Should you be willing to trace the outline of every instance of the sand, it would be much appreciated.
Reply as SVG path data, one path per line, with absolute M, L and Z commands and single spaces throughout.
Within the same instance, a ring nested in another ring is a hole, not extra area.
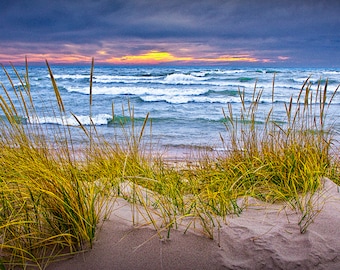
M 214 241 L 196 231 L 190 231 L 184 234 L 182 229 L 172 230 L 169 239 L 161 240 L 150 226 L 133 226 L 131 220 L 131 206 L 124 200 L 118 200 L 112 213 L 108 220 L 104 222 L 92 249 L 84 253 L 79 254 L 68 260 L 51 264 L 47 269 L 83 269 L 205 269 L 340 269 L 340 198 L 339 187 L 329 180 L 325 179 L 323 191 L 315 198 L 317 207 L 321 210 L 304 234 L 300 233 L 298 222 L 300 216 L 289 208 L 282 205 L 271 205 L 249 198 L 247 207 L 240 216 L 232 216 L 228 218 L 221 228 L 219 235 L 216 230 Z M 139 220 L 139 224 L 143 225 L 143 220 Z

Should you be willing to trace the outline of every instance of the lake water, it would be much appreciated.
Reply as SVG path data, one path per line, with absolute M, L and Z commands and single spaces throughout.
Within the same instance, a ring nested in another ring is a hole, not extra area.
M 67 112 L 63 118 L 56 112 L 55 99 L 51 82 L 46 66 L 33 66 L 29 68 L 31 90 L 40 124 L 47 126 L 66 125 L 78 126 L 77 120 L 72 116 L 71 111 L 83 125 L 90 125 L 90 114 L 98 132 L 108 138 L 117 136 L 121 127 L 117 122 L 129 115 L 128 108 L 128 102 L 133 110 L 137 130 L 142 125 L 144 117 L 149 113 L 149 124 L 147 125 L 145 138 L 149 139 L 151 122 L 152 138 L 152 144 L 162 148 L 167 148 L 171 151 L 182 151 L 187 148 L 206 147 L 219 149 L 223 146 L 219 135 L 224 136 L 226 132 L 222 110 L 227 108 L 230 103 L 236 116 L 239 111 L 242 102 L 239 95 L 240 90 L 245 92 L 245 105 L 251 102 L 255 83 L 258 90 L 263 90 L 259 111 L 259 119 L 264 118 L 274 103 L 274 111 L 273 116 L 276 120 L 285 121 L 285 109 L 284 104 L 289 102 L 291 97 L 296 98 L 305 80 L 309 77 L 312 84 L 312 90 L 316 88 L 320 79 L 322 86 L 328 78 L 328 97 L 332 94 L 340 83 L 340 69 L 264 68 L 201 67 L 174 67 L 154 66 L 136 67 L 94 66 L 92 109 L 89 105 L 90 66 L 51 66 Z M 340 114 L 340 96 L 336 95 L 328 112 L 329 118 L 337 129 L 340 125 L 336 122 Z M 11 93 L 11 88 L 5 74 L 1 71 L 0 80 Z M 112 104 L 114 104 L 114 113 L 117 124 L 109 124 L 112 117 Z M 12 77 L 15 85 L 20 85 L 10 68 L 8 70 Z M 275 74 L 275 94 L 272 98 L 272 90 L 274 74 Z M 85 142 L 79 137 L 73 140 L 80 145 Z M 19 74 L 24 74 L 24 68 L 18 67 Z

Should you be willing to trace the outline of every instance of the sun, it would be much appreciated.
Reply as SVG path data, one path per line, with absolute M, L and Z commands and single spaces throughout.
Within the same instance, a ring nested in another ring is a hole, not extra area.
M 128 64 L 151 64 L 162 63 L 180 61 L 191 61 L 194 59 L 191 57 L 177 57 L 170 53 L 165 51 L 161 51 L 153 50 L 139 55 L 128 55 L 120 57 L 114 57 L 107 59 L 108 64 L 109 63 Z
M 119 57 L 113 57 L 103 60 L 107 63 L 118 64 L 148 64 L 169 63 L 178 62 L 185 63 L 196 62 L 213 64 L 214 63 L 240 62 L 260 62 L 261 60 L 248 54 L 225 55 L 213 58 L 214 57 L 201 57 L 197 58 L 190 56 L 182 57 L 184 56 L 176 56 L 175 54 L 165 51 L 161 51 L 153 50 L 148 52 L 137 55 L 127 55 Z

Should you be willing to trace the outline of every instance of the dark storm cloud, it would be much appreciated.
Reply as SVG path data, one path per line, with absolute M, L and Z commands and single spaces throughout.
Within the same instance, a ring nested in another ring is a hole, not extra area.
M 27 0 L 16 1 L 2 0 L 0 9 L 1 37 L 0 43 L 5 44 L 27 43 L 82 44 L 101 46 L 102 43 L 134 42 L 138 41 L 135 45 L 131 44 L 125 46 L 127 54 L 149 48 L 151 43 L 155 45 L 166 43 L 174 45 L 178 43 L 204 45 L 210 48 L 205 50 L 217 53 L 227 53 L 236 50 L 243 50 L 260 54 L 264 57 L 272 57 L 282 55 L 298 58 L 302 61 L 304 57 L 311 57 L 318 53 L 319 58 L 333 56 L 331 59 L 323 59 L 331 62 L 340 59 L 339 47 L 340 35 L 340 1 L 291 1 L 219 0 L 177 0 L 167 1 L 145 0 L 63 0 L 59 1 Z

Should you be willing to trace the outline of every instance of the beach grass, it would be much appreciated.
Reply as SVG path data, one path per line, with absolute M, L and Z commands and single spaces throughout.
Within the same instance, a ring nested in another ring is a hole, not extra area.
M 145 132 L 152 132 L 152 123 L 147 114 L 142 125 L 135 125 L 133 105 L 127 103 L 128 115 L 122 117 L 129 120 L 116 126 L 122 130 L 123 139 L 105 138 L 98 133 L 94 124 L 85 127 L 73 114 L 86 143 L 81 149 L 75 149 L 71 129 L 67 122 L 54 126 L 52 140 L 46 136 L 44 126 L 39 124 L 30 88 L 28 66 L 26 62 L 26 73 L 21 75 L 11 66 L 16 75 L 12 78 L 3 66 L 10 86 L 9 90 L 2 84 L 0 99 L 1 115 L 0 144 L 0 266 L 9 268 L 34 266 L 43 270 L 50 262 L 91 248 L 98 229 L 109 214 L 115 199 L 122 198 L 131 204 L 133 224 L 138 225 L 140 213 L 154 227 L 159 237 L 163 237 L 163 230 L 169 238 L 173 229 L 183 229 L 200 228 L 209 238 L 214 238 L 216 229 L 231 215 L 241 215 L 249 196 L 271 203 L 284 203 L 298 212 L 300 230 L 303 234 L 321 209 L 314 196 L 322 185 L 322 178 L 327 177 L 335 181 L 339 173 L 339 163 L 334 154 L 336 146 L 332 126 L 327 123 L 327 110 L 338 90 L 328 97 L 327 83 L 315 87 L 306 79 L 296 100 L 291 99 L 285 106 L 285 121 L 276 122 L 273 116 L 275 105 L 268 112 L 264 122 L 258 120 L 262 91 L 254 87 L 252 102 L 246 104 L 243 91 L 238 91 L 242 105 L 240 111 L 235 112 L 231 104 L 223 112 L 226 131 L 220 136 L 226 148 L 222 153 L 198 152 L 194 160 L 182 160 L 181 165 L 170 163 L 144 141 Z M 46 63 L 56 101 L 54 116 L 65 120 L 67 112 L 50 66 Z M 94 63 L 92 60 L 89 90 L 89 115 L 92 116 L 92 78 L 94 71 Z M 275 88 L 273 79 L 272 97 L 274 102 Z M 112 107 L 112 123 L 115 123 L 115 113 Z M 13 80 L 19 81 L 19 87 Z
M 273 118 L 274 105 L 268 113 L 265 122 L 261 125 L 256 124 L 257 112 L 262 92 L 254 88 L 253 99 L 248 108 L 243 102 L 238 118 L 234 116 L 231 105 L 228 109 L 228 115 L 224 113 L 227 119 L 226 124 L 230 142 L 226 147 L 230 154 L 220 159 L 223 169 L 227 168 L 232 171 L 228 176 L 231 177 L 235 173 L 233 184 L 243 188 L 248 194 L 262 200 L 273 202 L 280 201 L 286 202 L 302 215 L 299 222 L 301 233 L 305 232 L 312 219 L 320 209 L 315 207 L 316 203 L 311 202 L 312 196 L 321 186 L 322 177 L 332 177 L 334 166 L 330 152 L 335 141 L 331 123 L 326 124 L 326 117 L 328 108 L 337 92 L 337 88 L 331 96 L 327 98 L 327 80 L 324 86 L 318 84 L 314 90 L 308 78 L 304 83 L 296 100 L 291 99 L 289 103 L 285 104 L 285 121 L 276 122 Z M 240 99 L 244 101 L 244 92 L 240 92 Z M 238 120 L 250 119 L 249 124 Z M 274 82 L 272 95 L 274 101 Z

